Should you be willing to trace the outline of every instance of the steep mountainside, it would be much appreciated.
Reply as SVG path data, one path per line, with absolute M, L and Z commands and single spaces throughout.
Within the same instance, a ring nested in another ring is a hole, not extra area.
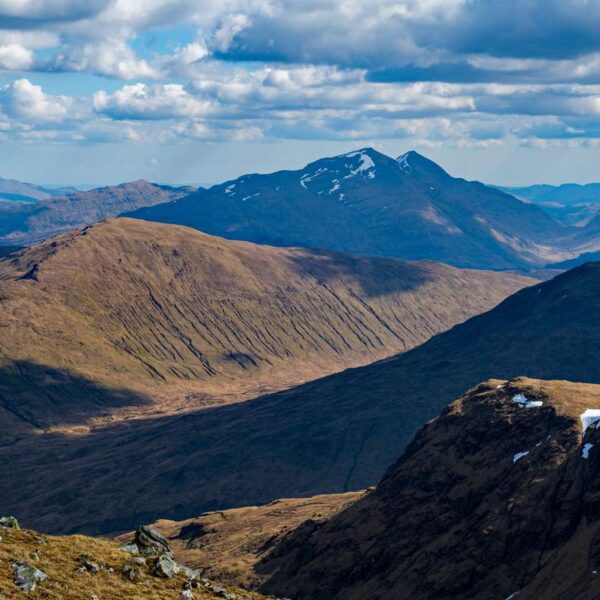
M 458 266 L 496 269 L 535 266 L 570 257 L 560 246 L 559 240 L 570 232 L 535 206 L 525 204 L 510 195 L 479 183 L 451 177 L 442 168 L 415 152 L 410 152 L 395 160 L 369 148 L 340 156 L 319 160 L 298 171 L 283 171 L 267 175 L 247 175 L 173 202 L 137 211 L 128 215 L 149 220 L 187 225 L 223 237 L 284 246 L 295 245 L 410 259 L 436 259 Z
M 592 421 L 600 418 L 600 386 L 518 379 L 510 382 L 489 381 L 460 398 L 422 429 L 399 460 L 387 472 L 376 489 L 324 523 L 291 533 L 260 567 L 273 575 L 265 589 L 283 589 L 293 598 L 354 600 L 392 598 L 400 600 L 459 599 L 496 600 L 508 597 L 523 600 L 596 599 L 600 594 L 600 474 L 600 434 Z M 599 416 L 581 419 L 589 409 Z
M 102 416 L 121 406 L 138 414 L 163 409 L 166 413 L 181 407 L 199 407 L 209 402 L 211 392 L 220 396 L 263 386 L 276 389 L 411 348 L 439 332 L 491 306 L 532 280 L 511 275 L 462 271 L 436 263 L 407 263 L 386 259 L 369 259 L 323 252 L 272 248 L 214 238 L 190 229 L 119 218 L 44 242 L 0 263 L 0 287 L 3 299 L 0 308 L 0 420 L 17 418 L 36 427 L 79 422 L 90 416 Z M 116 391 L 119 399 L 108 400 L 101 388 Z M 134 400 L 135 392 L 147 398 Z
M 173 200 L 189 194 L 194 189 L 189 187 L 175 188 L 154 184 L 141 180 L 135 182 L 95 189 L 89 191 L 75 192 L 55 198 L 46 197 L 35 203 L 13 202 L 0 204 L 0 245 L 27 245 L 66 231 L 100 221 L 108 217 L 114 217 L 124 212 Z

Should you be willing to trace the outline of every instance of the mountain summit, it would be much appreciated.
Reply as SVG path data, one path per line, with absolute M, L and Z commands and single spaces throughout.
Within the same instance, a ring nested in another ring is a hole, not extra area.
M 437 164 L 412 150 L 396 160 L 368 147 L 341 155 L 320 159 L 297 171 L 281 171 L 267 175 L 250 174 L 192 194 L 185 198 L 132 212 L 128 216 L 161 222 L 187 225 L 214 235 L 272 245 L 315 247 L 362 254 L 410 259 L 435 259 L 461 267 L 494 268 L 520 268 L 554 262 L 570 256 L 555 247 L 552 241 L 565 236 L 565 228 L 535 206 L 525 204 L 512 196 L 479 183 L 451 177 Z

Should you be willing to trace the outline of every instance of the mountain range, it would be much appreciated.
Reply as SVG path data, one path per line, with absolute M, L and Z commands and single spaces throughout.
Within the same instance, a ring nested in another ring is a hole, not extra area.
M 545 184 L 541 184 L 524 187 L 501 187 L 501 189 L 527 202 L 534 203 L 555 219 L 567 225 L 585 226 L 600 212 L 600 183 L 579 184 L 567 183 L 555 186 Z
M 412 151 L 395 160 L 368 148 L 311 163 L 302 170 L 241 177 L 206 190 L 160 186 L 143 181 L 30 202 L 9 200 L 0 206 L 0 239 L 15 245 L 0 262 L 0 516 L 16 514 L 41 531 L 117 535 L 148 522 L 168 537 L 178 559 L 229 585 L 301 600 L 378 598 L 459 600 L 596 598 L 600 590 L 600 517 L 595 469 L 600 402 L 600 363 L 595 359 L 600 331 L 600 262 L 588 262 L 542 282 L 513 272 L 536 272 L 549 263 L 561 270 L 599 253 L 600 216 L 578 227 L 558 222 L 537 206 L 480 183 L 454 178 L 433 162 Z M 80 585 L 79 574 L 69 584 L 46 555 L 67 566 L 76 561 L 63 538 L 52 538 L 52 549 L 41 548 L 40 533 L 6 533 L 11 546 L 1 546 L 14 574 L 0 568 L 1 585 L 10 585 L 25 560 L 42 561 L 53 573 L 50 587 Z M 77 547 L 90 546 L 107 557 L 102 582 L 123 560 L 113 541 L 97 545 L 78 537 Z M 164 594 L 192 593 L 191 580 L 166 585 Z M 206 581 L 202 590 L 236 599 L 244 597 Z M 153 590 L 156 566 L 139 574 Z M 14 521 L 0 518 L 0 530 Z
M 534 270 L 576 259 L 581 255 L 600 251 L 600 229 L 591 208 L 586 218 L 570 221 L 557 213 L 548 213 L 548 202 L 539 199 L 552 192 L 568 199 L 561 200 L 569 209 L 580 210 L 580 203 L 574 199 L 593 194 L 592 183 L 583 190 L 569 185 L 548 191 L 546 186 L 502 190 L 476 182 L 450 176 L 436 163 L 411 150 L 395 160 L 368 147 L 342 155 L 320 159 L 297 171 L 282 171 L 265 175 L 249 174 L 206 189 L 166 186 L 140 181 L 48 198 L 49 191 L 39 188 L 36 202 L 0 202 L 0 253 L 5 254 L 17 246 L 27 245 L 73 228 L 94 223 L 108 217 L 126 216 L 171 224 L 181 224 L 221 237 L 263 244 L 320 248 L 365 255 L 437 260 L 460 267 L 495 269 Z M 21 186 L 35 197 L 35 186 L 3 180 L 5 185 Z
M 505 269 L 538 266 L 570 256 L 559 243 L 570 232 L 537 207 L 525 204 L 510 195 L 479 183 L 451 177 L 438 165 L 415 152 L 409 152 L 395 160 L 368 147 L 348 154 L 319 160 L 298 171 L 282 171 L 268 175 L 250 174 L 192 194 L 182 199 L 129 213 L 133 217 L 160 222 L 182 224 L 222 237 L 275 245 L 315 247 L 370 255 L 399 257 L 405 259 L 435 259 L 460 267 Z
M 97 222 L 109 217 L 114 217 L 124 212 L 179 198 L 189 193 L 193 188 L 184 187 L 176 188 L 140 181 L 85 191 L 72 191 L 66 195 L 56 195 L 56 197 L 42 196 L 30 202 L 10 202 L 0 203 L 0 244 L 13 247 L 28 245 L 66 231 Z

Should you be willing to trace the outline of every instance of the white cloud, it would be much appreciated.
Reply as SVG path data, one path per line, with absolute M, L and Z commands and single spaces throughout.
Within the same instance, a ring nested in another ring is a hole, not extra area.
M 7 45 L 0 45 L 0 69 L 19 71 L 27 70 L 34 64 L 34 55 L 32 51 L 17 44 L 9 44 Z
M 149 86 L 145 84 L 136 84 L 123 87 L 112 94 L 100 91 L 93 95 L 93 104 L 96 112 L 110 117 L 117 120 L 155 120 L 170 119 L 180 117 L 196 117 L 208 114 L 211 110 L 211 103 L 193 97 L 179 84 L 172 84 Z
M 40 123 L 53 123 L 63 121 L 69 116 L 74 104 L 74 100 L 66 96 L 54 96 L 44 93 L 41 86 L 35 85 L 26 79 L 19 79 L 0 88 L 0 104 L 5 114 L 15 119 Z

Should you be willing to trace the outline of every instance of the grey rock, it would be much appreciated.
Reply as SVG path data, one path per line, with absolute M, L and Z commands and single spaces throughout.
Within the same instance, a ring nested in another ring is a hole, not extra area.
M 125 544 L 121 546 L 120 545 L 120 550 L 132 554 L 139 554 L 140 552 L 138 547 L 137 544 L 133 543 L 128 543 L 130 544 Z
M 16 518 L 12 516 L 7 516 L 5 517 L 1 517 L 0 520 L 0 527 L 14 529 L 20 529 L 19 524 Z
M 167 539 L 159 533 L 150 527 L 146 526 L 140 526 L 135 533 L 135 543 L 138 547 L 141 554 L 145 556 L 159 556 L 166 554 L 173 556 L 173 554 Z
M 195 600 L 195 597 L 191 590 L 187 589 L 183 589 L 185 590 L 182 590 L 181 595 L 182 600 Z
M 177 563 L 178 571 L 178 572 L 183 573 L 188 580 L 198 579 L 200 575 L 200 571 L 192 569 L 191 568 L 184 565 L 178 564 Z
M 177 564 L 169 554 L 161 554 L 156 561 L 153 572 L 153 574 L 159 577 L 166 578 L 170 578 L 177 574 L 179 569 Z
M 44 572 L 29 564 L 23 561 L 14 561 L 11 566 L 14 582 L 21 591 L 28 592 L 34 591 L 38 583 L 47 579 L 48 577 Z
M 79 570 L 83 572 L 98 573 L 101 567 L 100 565 L 93 561 L 91 557 L 86 555 L 83 555 L 79 557 L 80 566 L 81 565 Z
M 139 556 L 134 556 L 129 559 L 129 562 L 132 562 L 139 565 L 144 566 L 148 563 L 147 562 L 146 558 Z
M 125 578 L 131 581 L 135 581 L 139 579 L 141 575 L 141 571 L 139 567 L 130 565 L 124 565 L 122 569 L 122 573 Z

